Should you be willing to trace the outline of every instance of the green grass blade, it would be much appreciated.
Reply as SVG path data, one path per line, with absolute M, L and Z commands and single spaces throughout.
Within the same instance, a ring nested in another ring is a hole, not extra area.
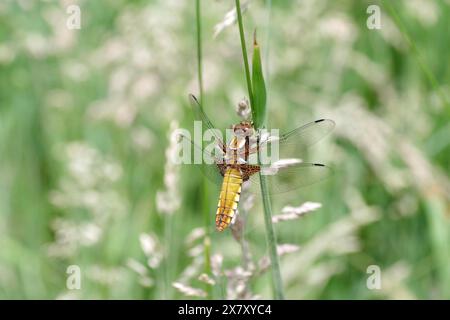
M 267 112 L 266 103 L 266 90 L 264 77 L 262 67 L 260 48 L 257 42 L 256 35 L 256 30 L 254 36 L 254 43 L 252 65 L 252 80 L 253 92 L 254 104 L 252 107 L 252 115 L 254 124 L 256 128 L 262 128 L 265 124 Z

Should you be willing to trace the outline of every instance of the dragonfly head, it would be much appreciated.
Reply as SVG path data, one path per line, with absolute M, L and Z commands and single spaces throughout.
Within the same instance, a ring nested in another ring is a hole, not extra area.
M 238 124 L 232 126 L 233 131 L 235 135 L 241 137 L 252 136 L 254 132 L 252 123 L 249 121 L 243 121 Z

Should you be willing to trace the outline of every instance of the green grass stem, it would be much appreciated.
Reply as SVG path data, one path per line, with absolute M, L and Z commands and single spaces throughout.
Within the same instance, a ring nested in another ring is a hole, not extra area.
M 284 299 L 279 260 L 277 252 L 277 243 L 272 221 L 272 212 L 270 199 L 267 182 L 264 176 L 260 174 L 260 185 L 262 194 L 267 241 L 269 249 L 269 253 L 272 269 L 272 281 L 274 296 L 274 298 L 279 300 Z M 242 18 L 241 9 L 239 0 L 235 0 L 241 44 L 247 85 L 251 109 L 255 108 L 250 73 L 245 42 L 245 35 L 244 35 Z

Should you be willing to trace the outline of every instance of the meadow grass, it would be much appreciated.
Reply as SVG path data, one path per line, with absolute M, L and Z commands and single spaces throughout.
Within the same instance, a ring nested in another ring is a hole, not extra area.
M 196 8 L 189 1 L 81 2 L 82 30 L 66 30 L 65 21 L 67 14 L 61 1 L 26 4 L 7 0 L 0 8 L 0 298 L 105 298 L 185 298 L 188 293 L 194 298 L 271 298 L 271 279 L 267 274 L 269 250 L 265 241 L 264 217 L 261 198 L 249 199 L 242 236 L 238 242 L 229 231 L 221 235 L 205 228 L 205 211 L 214 216 L 219 190 L 193 168 L 169 166 L 172 128 L 192 126 L 187 94 L 198 90 Z M 373 31 L 366 28 L 367 1 L 309 1 L 271 2 L 270 41 L 260 40 L 270 46 L 268 89 L 268 126 L 289 130 L 316 118 L 332 118 L 337 124 L 334 133 L 305 154 L 309 159 L 332 163 L 337 172 L 324 182 L 272 200 L 274 216 L 298 212 L 305 202 L 321 203 L 321 207 L 293 220 L 273 224 L 281 250 L 280 267 L 287 299 L 450 298 L 449 211 L 450 116 L 447 101 L 450 77 L 448 30 L 450 7 L 446 1 L 396 1 L 390 10 L 377 1 L 382 10 L 382 29 Z M 240 120 L 234 108 L 247 93 L 236 19 L 224 17 L 234 6 L 224 1 L 201 6 L 203 96 L 204 108 L 218 127 L 224 128 Z M 261 0 L 242 4 L 246 30 L 260 29 L 266 35 L 267 8 Z M 81 291 L 66 289 L 67 266 L 79 265 L 82 273 Z M 367 266 L 378 265 L 383 275 L 381 290 L 367 290 Z M 205 233 L 210 232 L 211 273 L 205 266 Z M 222 22 L 224 26 L 214 39 L 214 27 Z M 405 41 L 405 33 L 415 46 Z

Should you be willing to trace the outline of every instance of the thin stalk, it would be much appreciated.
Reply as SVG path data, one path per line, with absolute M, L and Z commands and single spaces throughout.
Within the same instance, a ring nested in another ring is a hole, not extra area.
M 276 237 L 273 226 L 272 219 L 272 211 L 270 197 L 268 193 L 268 188 L 266 178 L 261 172 L 259 172 L 261 192 L 262 194 L 264 213 L 264 217 L 266 228 L 267 240 L 268 244 L 272 270 L 272 277 L 274 298 L 278 300 L 283 300 L 284 298 L 281 275 L 278 255 L 277 250 L 277 242 Z
M 268 245 L 270 253 L 270 257 L 272 269 L 272 278 L 274 297 L 275 299 L 280 300 L 284 299 L 279 260 L 277 252 L 277 245 L 276 238 L 272 222 L 272 212 L 270 198 L 268 192 L 267 182 L 264 176 L 260 172 L 260 184 L 263 201 L 264 215 Z M 241 9 L 239 0 L 235 0 L 241 44 L 243 56 L 247 85 L 251 108 L 254 108 L 252 86 L 245 42 L 245 36 L 243 31 L 243 27 Z
M 211 275 L 210 252 L 211 252 L 210 229 L 210 221 L 208 195 L 208 187 L 205 181 L 203 184 L 203 191 L 204 197 L 203 206 L 204 226 L 205 230 L 204 247 L 204 258 L 205 262 L 204 267 L 204 271 L 207 275 Z M 196 32 L 197 48 L 197 53 L 198 81 L 200 101 L 200 105 L 203 109 L 204 102 L 203 85 L 202 55 L 202 40 L 201 9 L 200 0 L 196 0 L 196 24 L 197 28 Z M 205 284 L 205 289 L 211 299 L 212 289 L 210 285 Z
M 245 37 L 243 29 L 242 15 L 241 11 L 240 0 L 235 0 L 236 6 L 236 10 L 237 14 L 238 22 L 240 37 L 242 52 L 243 56 L 245 73 L 246 77 L 247 86 L 249 97 L 250 102 L 250 106 L 253 107 L 254 103 L 253 98 L 252 86 L 250 74 L 250 70 L 249 66 L 246 46 Z

